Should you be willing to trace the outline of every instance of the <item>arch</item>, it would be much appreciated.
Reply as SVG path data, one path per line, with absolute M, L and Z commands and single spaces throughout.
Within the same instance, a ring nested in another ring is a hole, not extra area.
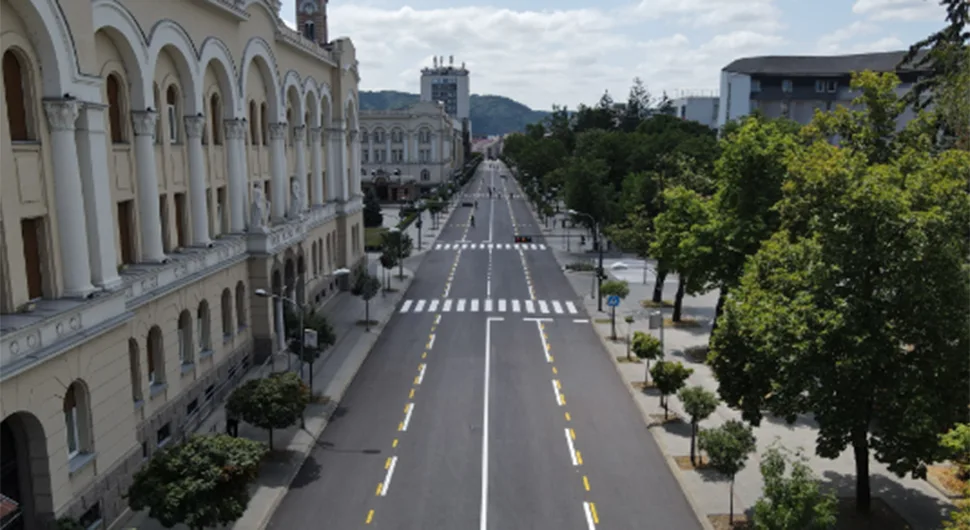
M 39 136 L 39 117 L 36 108 L 37 95 L 34 89 L 35 72 L 38 65 L 34 64 L 27 50 L 16 43 L 2 51 L 2 77 L 8 122 L 8 132 L 12 141 L 35 141 Z
M 93 442 L 94 442 L 92 429 L 90 393 L 86 384 L 80 379 L 75 379 L 66 387 L 63 399 L 63 407 L 65 427 L 65 441 L 67 445 L 68 458 L 71 459 L 79 455 L 94 452 Z
M 77 55 L 73 53 L 74 43 L 67 24 L 57 3 L 52 1 L 22 0 L 8 0 L 10 5 L 18 14 L 28 28 L 33 28 L 30 37 L 35 52 L 39 57 L 42 90 L 45 96 L 60 97 L 67 93 L 76 93 L 73 80 L 79 71 Z
M 312 127 L 320 127 L 323 123 L 321 118 L 320 97 L 316 82 L 314 78 L 308 76 L 304 81 L 303 88 L 305 113 L 308 113 L 310 117 L 310 122 L 305 125 Z
M 3 469 L 15 469 L 15 478 L 16 490 L 4 488 L 4 495 L 19 503 L 25 528 L 42 528 L 54 518 L 53 496 L 51 495 L 50 462 L 47 439 L 42 422 L 33 414 L 26 411 L 17 411 L 5 417 L 0 424 L 0 461 Z
M 282 92 L 285 109 L 292 104 L 294 123 L 289 123 L 290 127 L 304 125 L 305 101 L 301 83 L 297 72 L 291 70 L 286 73 L 283 83 L 283 88 Z
M 128 341 L 129 359 L 129 366 L 132 390 L 132 397 L 134 402 L 139 402 L 143 400 L 143 395 L 141 373 L 140 366 L 141 364 L 140 349 L 137 339 L 130 337 Z
M 209 37 L 203 43 L 199 53 L 199 98 L 201 102 L 205 95 L 201 93 L 201 85 L 210 63 L 216 62 L 213 69 L 219 85 L 219 89 L 223 96 L 224 104 L 224 112 L 228 109 L 229 118 L 239 118 L 244 117 L 244 112 L 240 107 L 241 98 L 237 86 L 233 81 L 236 76 L 236 68 L 231 53 L 225 43 L 216 37 Z
M 153 386 L 165 384 L 166 379 L 166 372 L 164 352 L 164 344 L 161 330 L 158 325 L 154 325 L 149 330 L 147 335 L 146 350 L 146 355 L 149 385 Z
M 152 84 L 143 68 L 149 64 L 148 51 L 143 32 L 132 14 L 116 0 L 94 0 L 92 7 L 93 28 L 95 33 L 103 30 L 109 36 L 122 57 L 130 86 L 131 110 L 144 110 L 151 106 L 154 99 L 151 89 Z
M 330 85 L 325 82 L 321 82 L 317 87 L 320 97 L 321 103 L 320 107 L 321 117 L 321 122 L 323 127 L 332 127 L 333 115 L 332 91 Z
M 240 280 L 236 285 L 235 297 L 236 309 L 236 324 L 238 329 L 243 329 L 246 325 L 246 290 L 245 283 Z
M 404 143 L 405 132 L 403 128 L 398 125 L 393 125 L 390 130 L 392 143 Z
M 198 345 L 200 353 L 210 351 L 212 347 L 211 336 L 211 314 L 207 300 L 202 300 L 199 304 L 196 316 L 196 325 L 198 328 Z
M 193 325 L 191 313 L 187 310 L 182 310 L 177 321 L 177 345 L 180 364 L 184 366 L 192 362 L 193 342 Z
M 259 37 L 252 37 L 247 43 L 244 50 L 237 82 L 240 96 L 242 100 L 246 100 L 246 82 L 249 69 L 254 63 L 259 70 L 270 93 L 268 99 L 270 119 L 276 122 L 282 121 L 284 117 L 283 112 L 285 108 L 281 94 L 281 85 L 276 61 L 269 44 L 263 39 Z
M 202 111 L 201 79 L 198 70 L 197 53 L 191 39 L 182 27 L 174 21 L 166 19 L 158 22 L 152 29 L 148 51 L 149 61 L 147 71 L 154 75 L 159 55 L 166 48 L 172 49 L 171 56 L 173 57 L 178 74 L 183 96 L 183 115 L 194 115 Z

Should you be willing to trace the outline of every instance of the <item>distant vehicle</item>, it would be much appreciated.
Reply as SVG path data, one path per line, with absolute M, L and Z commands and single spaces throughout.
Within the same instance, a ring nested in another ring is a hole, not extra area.
M 626 263 L 620 262 L 616 262 L 609 267 L 613 270 L 627 270 L 629 267 Z
M 471 207 L 473 206 L 473 202 L 470 200 L 463 200 L 461 204 L 464 207 Z
M 508 176 L 506 174 L 502 174 L 500 177 L 503 179 L 507 179 Z

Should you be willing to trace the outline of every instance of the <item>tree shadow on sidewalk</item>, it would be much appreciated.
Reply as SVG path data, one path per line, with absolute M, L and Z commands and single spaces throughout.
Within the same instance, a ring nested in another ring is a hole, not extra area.
M 942 523 L 953 506 L 947 502 L 930 496 L 922 492 L 890 479 L 880 474 L 870 474 L 871 495 L 873 499 L 873 512 L 878 514 L 868 522 L 855 522 L 849 526 L 841 524 L 837 528 L 847 530 L 868 529 L 876 530 L 904 528 L 891 519 L 895 516 L 906 521 L 913 530 L 934 530 L 942 527 Z M 855 474 L 845 474 L 827 470 L 822 476 L 824 487 L 832 489 L 841 498 L 847 498 L 854 504 L 856 480 Z M 887 509 L 878 509 L 876 499 L 881 499 Z

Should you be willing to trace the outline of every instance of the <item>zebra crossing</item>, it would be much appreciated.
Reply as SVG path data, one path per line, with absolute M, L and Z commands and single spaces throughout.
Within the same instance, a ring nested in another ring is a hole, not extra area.
M 455 299 L 447 298 L 445 299 L 431 299 L 405 300 L 399 309 L 399 313 L 434 313 L 467 312 L 476 313 L 480 312 L 489 313 L 519 313 L 533 315 L 537 314 L 548 315 L 575 315 L 579 313 L 576 304 L 571 301 L 522 300 L 514 299 L 467 299 L 463 298 Z
M 434 250 L 546 250 L 548 245 L 533 243 L 435 243 Z

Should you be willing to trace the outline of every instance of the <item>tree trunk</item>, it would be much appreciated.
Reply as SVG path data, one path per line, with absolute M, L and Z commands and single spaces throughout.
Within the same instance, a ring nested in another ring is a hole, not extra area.
M 664 416 L 665 422 L 668 418 L 668 407 L 667 396 L 664 395 L 662 398 L 662 403 L 664 410 Z
M 611 340 L 616 341 L 617 339 L 616 333 L 615 318 L 615 307 L 611 307 Z
M 645 371 L 645 377 L 644 381 L 645 387 L 649 382 L 650 369 L 649 360 L 651 359 L 645 359 L 646 370 Z
M 695 460 L 695 442 L 697 430 L 697 422 L 692 419 L 691 426 L 691 430 L 690 453 L 690 458 L 692 465 L 696 466 L 697 464 Z
M 856 429 L 852 436 L 853 440 L 853 447 L 856 469 L 856 508 L 859 513 L 869 514 L 871 510 L 871 496 L 869 470 L 869 450 L 867 429 L 864 428 L 860 429 Z
M 369 300 L 365 300 L 365 331 L 369 332 L 370 328 L 369 309 Z
M 687 280 L 684 275 L 680 275 L 677 289 L 675 297 L 672 318 L 672 322 L 681 322 L 682 316 L 683 299 L 685 294 L 685 284 Z
M 269 439 L 269 449 L 272 451 L 274 447 L 273 444 L 273 429 L 269 427 L 268 431 Z
M 722 287 L 716 304 L 714 319 L 713 319 L 711 331 L 711 336 L 713 336 L 714 332 L 717 328 L 718 323 L 721 315 L 722 315 L 728 291 L 727 287 Z
M 667 273 L 666 267 L 664 263 L 658 261 L 657 272 L 653 294 L 653 303 L 662 304 L 663 300 L 663 289 Z
M 730 481 L 729 492 L 730 497 L 729 500 L 729 525 L 733 525 L 733 495 L 734 477 L 732 476 Z

